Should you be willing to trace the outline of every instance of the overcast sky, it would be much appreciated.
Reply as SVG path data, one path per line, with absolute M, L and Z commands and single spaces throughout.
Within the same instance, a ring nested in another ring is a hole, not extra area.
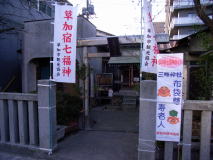
M 140 18 L 141 8 L 139 0 L 91 0 L 91 2 L 94 6 L 96 15 L 90 17 L 90 21 L 99 29 L 116 35 L 136 35 L 141 33 L 140 28 Z M 152 10 L 153 12 L 154 21 L 164 21 L 165 19 L 165 10 L 164 8 L 165 4 L 165 0 L 152 0 L 153 8 Z M 82 7 L 86 7 L 86 0 L 69 0 L 71 3 L 78 6 L 79 13 L 81 13 Z

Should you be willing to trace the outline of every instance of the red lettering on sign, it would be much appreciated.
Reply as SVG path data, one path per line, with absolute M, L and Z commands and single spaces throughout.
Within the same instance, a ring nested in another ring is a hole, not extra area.
M 183 64 L 183 60 L 177 57 L 171 56 L 165 56 L 167 57 L 162 57 L 162 58 L 158 60 L 158 64 L 163 67 L 165 67 L 174 68 L 179 66 Z
M 63 25 L 63 30 L 67 31 L 68 30 L 72 30 L 72 25 L 69 25 L 66 21 Z
M 62 49 L 68 54 L 72 53 L 71 52 L 71 48 L 73 48 L 67 45 L 64 45 L 66 46 Z
M 67 43 L 71 42 L 71 40 L 72 34 L 68 33 L 64 34 L 63 35 L 63 39 L 65 43 Z
M 71 72 L 71 71 L 70 67 L 65 68 L 65 66 L 62 71 L 63 75 L 64 76 L 68 76 L 69 78 L 69 76 Z
M 66 10 L 65 13 L 65 17 L 64 18 L 68 19 L 66 20 L 73 19 L 72 15 L 72 11 L 70 10 Z
M 71 65 L 71 60 L 70 56 L 64 56 L 63 60 L 63 64 L 66 65 Z

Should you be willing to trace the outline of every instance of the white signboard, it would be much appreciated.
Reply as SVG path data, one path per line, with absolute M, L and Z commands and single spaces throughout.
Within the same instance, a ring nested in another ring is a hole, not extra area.
M 59 82 L 71 83 L 75 83 L 76 77 L 76 44 L 77 22 L 77 10 L 76 8 L 69 5 L 60 5 L 56 4 L 55 9 L 54 33 L 54 44 L 53 65 L 53 77 L 54 81 Z
M 182 99 L 183 73 L 183 55 L 182 53 L 178 54 L 158 54 L 157 59 L 157 100 L 157 104 L 156 119 L 157 117 L 156 126 L 156 139 L 162 141 L 172 141 L 179 142 L 180 140 L 180 136 L 181 114 Z
M 145 1 L 144 4 L 143 16 L 144 20 L 144 33 L 143 46 L 141 68 L 142 66 L 141 70 L 145 72 L 156 73 L 157 73 L 157 55 L 159 52 L 159 51 L 156 40 L 154 28 L 152 21 L 151 10 L 150 2 Z

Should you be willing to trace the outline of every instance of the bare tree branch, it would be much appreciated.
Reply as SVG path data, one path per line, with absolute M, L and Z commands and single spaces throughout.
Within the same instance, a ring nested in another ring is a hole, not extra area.
M 200 0 L 193 0 L 194 2 L 196 11 L 201 20 L 207 25 L 210 30 L 212 35 L 213 35 L 213 19 L 209 18 L 201 4 Z
M 19 0 L 17 1 L 21 4 L 18 6 L 16 6 L 10 1 L 9 0 L 3 1 L 0 0 L 0 5 L 2 5 L 2 6 L 7 8 L 8 7 L 11 9 L 9 10 L 8 10 L 4 13 L 5 12 L 1 13 L 0 18 L 0 23 L 3 23 L 0 25 L 4 25 L 4 28 L 2 29 L 0 29 L 0 34 L 6 32 L 13 30 L 17 30 L 18 29 L 13 27 L 15 26 L 11 26 L 8 22 L 3 21 L 11 18 L 8 17 L 13 17 L 22 18 L 26 19 L 29 18 L 26 14 L 30 15 L 32 18 L 32 20 L 36 20 L 36 18 L 33 14 L 32 11 L 36 9 L 34 8 L 29 4 L 31 3 L 24 3 L 23 0 Z M 17 12 L 11 12 L 12 9 L 14 9 L 22 11 L 26 11 L 26 13 L 25 15 L 21 14 L 20 15 L 18 14 L 14 14 Z M 32 0 L 28 0 L 28 2 L 35 2 Z M 41 12 L 36 12 L 41 15 L 42 15 Z
M 8 28 L 6 29 L 0 29 L 0 34 L 6 32 L 11 31 L 16 29 L 14 28 Z

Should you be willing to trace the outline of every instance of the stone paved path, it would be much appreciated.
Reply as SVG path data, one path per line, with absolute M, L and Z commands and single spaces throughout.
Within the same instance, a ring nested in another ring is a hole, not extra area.
M 98 110 L 91 112 L 92 118 L 96 123 L 93 127 L 92 129 L 94 130 L 113 131 L 129 132 L 138 133 L 139 123 L 139 113 L 136 111 L 111 111 Z
M 17 155 L 9 153 L 4 152 L 0 152 L 0 160 L 38 160 L 37 158 L 35 159 L 36 158 L 31 158 L 24 156 Z M 40 158 L 39 160 L 41 160 Z
M 138 125 L 137 123 L 138 119 L 138 112 L 125 112 L 117 111 L 119 112 L 105 111 L 96 111 L 92 113 L 92 114 L 96 122 L 91 131 L 81 131 L 71 136 L 66 137 L 65 139 L 58 144 L 58 149 L 53 155 L 49 156 L 46 154 L 41 154 L 37 155 L 37 153 L 29 154 L 25 153 L 21 155 L 17 153 L 16 155 L 2 152 L 0 150 L 0 160 L 137 160 L 137 147 L 138 135 L 137 131 Z
M 134 133 L 115 132 L 97 131 L 81 131 L 81 132 L 68 138 L 60 144 L 59 145 L 59 151 L 54 154 L 54 158 L 55 157 L 59 159 L 63 159 L 70 158 L 69 160 L 137 160 L 137 145 L 138 135 Z

